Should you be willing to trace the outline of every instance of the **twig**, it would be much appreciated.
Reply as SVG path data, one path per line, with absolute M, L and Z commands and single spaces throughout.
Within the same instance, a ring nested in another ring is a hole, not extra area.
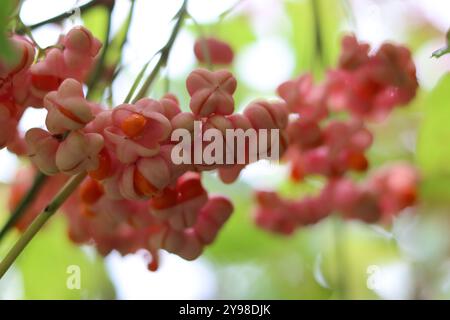
M 231 13 L 246 0 L 239 0 L 229 8 L 223 12 L 219 15 L 219 21 L 222 21 L 224 19 Z
M 105 64 L 105 60 L 109 46 L 110 42 L 109 38 L 110 38 L 111 29 L 112 25 L 112 13 L 113 7 L 109 7 L 108 11 L 107 28 L 105 37 L 104 41 L 104 45 L 102 49 L 101 54 L 97 62 L 92 76 L 89 80 L 88 87 L 88 91 L 86 97 L 87 99 L 91 98 L 93 92 L 95 92 L 95 87 L 97 86 L 98 82 L 102 75 L 104 70 Z
M 35 177 L 33 183 L 31 187 L 26 194 L 15 208 L 11 214 L 8 220 L 1 230 L 0 233 L 0 243 L 4 237 L 7 233 L 16 223 L 23 215 L 36 198 L 40 190 L 44 184 L 46 180 L 47 176 L 41 172 L 38 172 Z
M 47 221 L 54 214 L 85 178 L 87 174 L 85 172 L 72 177 L 44 210 L 43 212 L 39 214 L 32 223 L 21 236 L 5 257 L 0 264 L 0 279 L 2 278 L 23 250 Z
M 160 55 L 158 61 L 150 74 L 147 78 L 143 85 L 138 93 L 132 101 L 134 103 L 146 95 L 151 85 L 155 79 L 159 72 L 162 67 L 166 65 L 173 45 L 183 23 L 184 19 L 187 14 L 187 6 L 188 0 L 184 0 L 182 5 L 180 9 L 176 15 L 177 20 L 168 41 L 164 47 L 158 51 Z
M 109 6 L 113 6 L 115 0 L 93 0 L 75 9 L 65 12 L 61 14 L 45 20 L 29 26 L 27 27 L 31 30 L 35 29 L 48 24 L 61 22 L 63 20 L 70 17 L 75 14 L 78 9 L 81 13 L 89 9 L 99 5 Z M 16 30 L 16 33 L 22 34 L 27 30 L 22 26 Z

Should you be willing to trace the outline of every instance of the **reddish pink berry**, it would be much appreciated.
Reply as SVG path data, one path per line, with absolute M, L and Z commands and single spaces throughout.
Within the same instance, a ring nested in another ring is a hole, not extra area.
M 196 41 L 194 47 L 194 51 L 195 55 L 200 62 L 205 63 L 209 62 L 213 64 L 222 65 L 227 65 L 233 63 L 234 54 L 232 49 L 229 44 L 216 38 L 211 37 L 209 38 L 201 38 Z
M 355 116 L 377 120 L 382 120 L 391 112 L 394 107 L 406 104 L 414 98 L 418 87 L 416 75 L 416 69 L 410 52 L 407 48 L 390 44 L 385 44 L 373 55 L 367 56 L 368 46 L 365 44 L 358 44 L 355 38 L 348 37 L 343 40 L 345 50 L 342 52 L 340 68 L 329 72 L 327 79 L 327 89 L 329 93 L 329 102 L 335 109 L 349 109 Z
M 327 93 L 324 86 L 316 86 L 313 82 L 313 78 L 311 74 L 307 74 L 296 79 L 284 82 L 278 87 L 277 91 L 279 95 L 286 103 L 290 112 L 299 114 L 302 118 L 317 121 L 324 119 L 328 115 L 328 111 L 326 97 Z

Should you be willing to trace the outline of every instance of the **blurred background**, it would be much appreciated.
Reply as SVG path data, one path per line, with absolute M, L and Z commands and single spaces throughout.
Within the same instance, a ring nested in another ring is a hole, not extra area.
M 103 259 L 89 246 L 77 247 L 70 242 L 66 234 L 65 217 L 58 215 L 38 234 L 5 278 L 0 281 L 0 299 L 168 299 L 338 299 L 375 299 L 450 298 L 450 149 L 447 144 L 450 134 L 450 56 L 432 60 L 431 53 L 445 45 L 445 34 L 450 26 L 450 2 L 446 0 L 242 0 L 189 0 L 189 12 L 201 27 L 203 33 L 216 36 L 230 43 L 236 54 L 233 70 L 239 83 L 235 99 L 239 109 L 256 97 L 274 97 L 276 88 L 281 82 L 310 70 L 319 80 L 326 68 L 336 64 L 342 35 L 349 32 L 377 47 L 384 41 L 399 42 L 411 48 L 417 67 L 421 90 L 411 106 L 397 109 L 385 123 L 372 125 L 376 140 L 369 153 L 371 163 L 375 166 L 389 162 L 408 161 L 418 166 L 422 174 L 420 205 L 399 216 L 390 227 L 372 226 L 356 222 L 346 222 L 342 225 L 340 241 L 336 241 L 333 230 L 335 224 L 332 217 L 312 227 L 302 229 L 290 237 L 272 235 L 257 228 L 251 220 L 253 188 L 275 189 L 290 197 L 301 197 L 305 187 L 287 182 L 288 170 L 282 166 L 265 163 L 252 164 L 243 172 L 239 181 L 231 186 L 222 185 L 214 175 L 206 176 L 207 189 L 231 196 L 236 210 L 215 242 L 199 260 L 188 262 L 169 254 L 162 255 L 161 268 L 156 272 L 148 272 L 144 255 L 138 254 L 123 257 L 114 253 Z M 120 104 L 141 68 L 167 40 L 173 24 L 171 20 L 181 5 L 181 1 L 137 0 L 128 40 L 123 49 L 122 71 L 114 82 L 107 100 Z M 187 105 L 188 97 L 184 82 L 187 75 L 197 64 L 192 49 L 200 28 L 188 20 L 176 41 L 163 78 L 170 78 L 170 89 L 180 97 L 182 107 Z M 32 32 L 41 48 L 54 44 L 60 34 L 75 25 L 84 24 L 100 39 L 105 39 L 108 14 L 105 8 L 97 7 L 82 14 L 76 13 L 61 26 L 47 25 Z M 86 1 L 64 0 L 25 0 L 21 14 L 23 22 L 29 25 L 70 10 Z M 4 149 L 0 153 L 0 224 L 7 219 L 8 183 L 14 180 L 16 169 L 26 164 Z M 130 7 L 130 0 L 117 0 L 112 14 L 110 39 L 120 32 Z M 315 49 L 315 24 L 311 1 L 318 1 L 324 49 L 321 60 Z M 22 130 L 44 125 L 45 110 L 28 109 L 20 124 Z M 81 289 L 69 290 L 66 285 L 69 265 L 78 265 L 81 271 Z M 0 246 L 1 257 L 19 235 L 13 232 Z M 165 80 L 161 79 L 153 89 L 152 96 L 159 98 L 164 92 Z M 344 283 L 345 290 L 336 290 L 337 283 Z

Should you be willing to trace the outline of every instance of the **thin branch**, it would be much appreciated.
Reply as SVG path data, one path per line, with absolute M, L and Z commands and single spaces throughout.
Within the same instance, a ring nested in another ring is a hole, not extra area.
M 106 79 L 104 79 L 105 85 L 105 90 L 109 90 L 109 94 L 107 98 L 108 105 L 112 108 L 113 100 L 113 93 L 112 86 L 114 81 L 122 69 L 121 64 L 123 53 L 123 49 L 128 40 L 131 25 L 135 9 L 136 0 L 130 0 L 131 3 L 127 17 L 122 27 L 117 33 L 114 38 L 111 39 L 105 51 L 105 54 L 103 58 L 103 70 L 99 75 L 104 72 L 106 65 L 109 68 L 114 68 L 114 73 Z M 119 56 L 111 62 L 109 58 L 109 53 L 117 51 Z M 94 80 L 91 81 L 93 86 L 97 86 L 97 81 L 99 81 L 101 77 L 99 77 L 94 83 Z M 120 34 L 123 34 L 123 38 L 120 39 Z M 118 44 L 116 43 L 117 39 L 121 41 Z M 111 19 L 107 22 L 111 25 Z M 112 32 L 108 28 L 108 33 Z
M 230 14 L 239 6 L 246 0 L 239 0 L 229 8 L 223 12 L 219 15 L 219 21 L 221 21 L 227 17 Z
M 108 8 L 107 28 L 104 41 L 104 45 L 101 52 L 100 56 L 96 64 L 93 74 L 89 80 L 88 87 L 88 91 L 86 97 L 88 99 L 90 98 L 96 87 L 103 73 L 105 65 L 105 60 L 109 46 L 110 42 L 110 38 L 112 23 L 112 13 L 113 7 Z
M 11 266 L 27 245 L 39 231 L 48 220 L 55 213 L 85 178 L 87 174 L 85 172 L 72 177 L 61 190 L 53 199 L 43 212 L 38 215 L 32 223 L 21 236 L 5 257 L 0 264 L 0 280 Z
M 41 172 L 38 172 L 35 177 L 32 185 L 25 196 L 21 200 L 19 204 L 15 207 L 8 220 L 1 230 L 0 233 L 0 243 L 4 237 L 8 232 L 16 223 L 23 215 L 36 198 L 38 195 L 40 190 L 43 186 L 46 180 L 47 176 Z
M 172 48 L 176 38 L 180 30 L 184 20 L 187 14 L 187 6 L 188 0 L 184 0 L 182 5 L 180 9 L 176 15 L 177 20 L 167 43 L 159 52 L 160 55 L 158 61 L 138 93 L 132 102 L 134 103 L 140 99 L 146 96 L 149 89 L 159 72 L 161 68 L 166 65 Z
M 146 71 L 148 66 L 155 56 L 153 56 L 141 69 L 137 76 L 136 77 L 124 101 L 124 103 L 129 104 L 134 94 Z
M 48 19 L 42 21 L 28 26 L 29 30 L 33 30 L 48 24 L 55 23 L 59 23 L 65 19 L 70 17 L 75 14 L 78 10 L 82 13 L 96 6 L 103 5 L 111 8 L 114 4 L 115 0 L 93 0 L 77 8 L 63 13 Z M 22 34 L 26 31 L 23 26 L 16 30 L 16 33 Z
M 128 15 L 126 19 L 126 27 L 125 25 L 126 32 L 124 37 L 119 47 L 120 57 L 122 56 L 122 52 L 125 45 L 128 41 L 128 38 L 129 30 L 131 26 L 131 22 L 132 22 L 135 9 L 135 5 L 136 1 L 134 0 L 129 0 L 131 1 L 131 3 Z

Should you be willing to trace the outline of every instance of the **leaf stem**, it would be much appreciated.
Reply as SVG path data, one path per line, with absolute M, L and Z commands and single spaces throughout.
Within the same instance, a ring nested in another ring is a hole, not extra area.
M 32 223 L 21 236 L 5 257 L 0 264 L 0 280 L 28 244 L 48 220 L 60 207 L 67 199 L 85 178 L 87 174 L 84 172 L 72 177 L 53 199 L 43 212 L 39 214 Z

